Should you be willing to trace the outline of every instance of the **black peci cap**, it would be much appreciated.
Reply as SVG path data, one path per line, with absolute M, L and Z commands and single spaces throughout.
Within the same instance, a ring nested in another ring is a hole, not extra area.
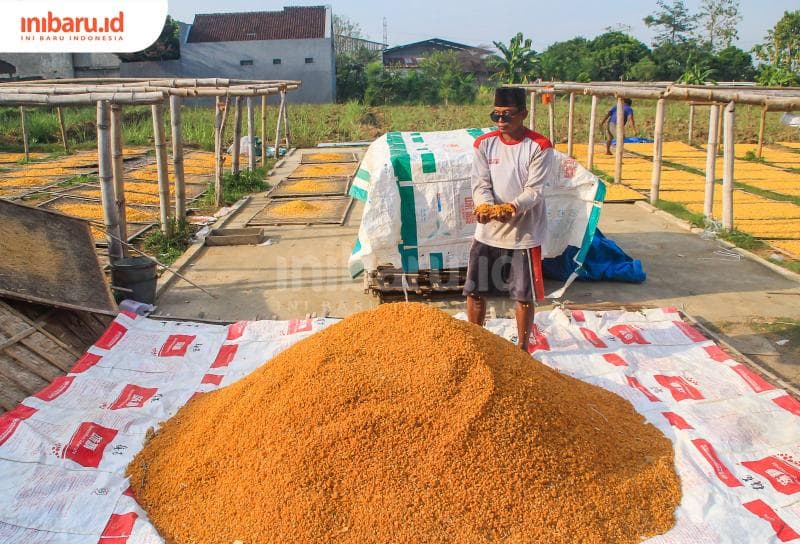
M 526 109 L 526 92 L 524 89 L 515 87 L 501 87 L 496 89 L 494 102 L 494 106 L 505 107 L 517 107 L 520 111 Z

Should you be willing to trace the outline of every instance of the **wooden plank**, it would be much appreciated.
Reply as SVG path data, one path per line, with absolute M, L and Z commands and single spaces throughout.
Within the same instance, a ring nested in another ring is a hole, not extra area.
M 24 396 L 29 396 L 47 386 L 49 381 L 23 370 L 18 364 L 19 353 L 12 353 L 13 347 L 2 354 L 0 354 L 0 376 L 4 377 L 14 385 L 16 389 L 24 393 Z
M 68 371 L 55 366 L 47 360 L 43 358 L 37 353 L 31 350 L 30 346 L 21 343 L 14 346 L 10 346 L 3 350 L 3 355 L 9 357 L 15 361 L 18 369 L 22 369 L 26 372 L 43 380 L 47 383 Z M 36 392 L 32 390 L 30 393 Z
M 42 332 L 40 327 L 50 316 L 53 313 L 54 309 L 49 310 L 32 325 L 30 325 L 26 328 L 0 343 L 0 351 L 11 345 L 23 339 L 37 331 Z
M 57 346 L 47 339 L 40 333 L 30 337 L 25 338 L 19 342 L 32 353 L 34 353 L 47 362 L 59 370 L 64 372 L 68 372 L 74 362 L 73 356 L 68 352 Z M 54 351 L 59 353 L 53 353 Z
M 25 398 L 29 395 L 24 391 L 15 383 L 0 374 L 0 408 L 4 411 L 11 410 Z M 0 359 L 0 365 L 4 364 Z
M 0 341 L 0 351 L 2 351 L 6 348 L 14 344 L 38 330 L 34 327 L 29 327 L 29 328 L 5 340 Z
M 74 356 L 78 357 L 84 348 L 76 350 L 71 346 L 63 342 L 53 334 L 48 331 L 46 327 L 41 324 L 36 322 L 26 315 L 20 310 L 11 306 L 0 300 L 0 307 L 7 311 L 16 312 L 28 325 L 36 327 L 40 332 Z M 43 321 L 47 322 L 56 315 L 62 315 L 66 316 L 74 314 L 72 311 L 64 310 L 59 310 L 55 313 L 49 310 L 45 310 L 45 312 L 36 318 L 38 322 L 40 316 Z M 92 341 L 97 337 L 106 329 L 104 328 L 92 336 Z M 110 322 L 111 319 L 107 316 L 103 317 Z M 96 315 L 88 313 L 85 315 Z
M 56 375 L 44 368 L 39 374 L 35 369 L 31 371 L 48 379 L 52 379 L 62 371 L 67 371 L 74 359 L 72 354 L 51 340 L 35 327 L 30 327 L 23 316 L 17 312 L 12 313 L 5 310 L 0 316 L 0 339 L 4 345 L 2 349 L 5 353 L 18 357 L 24 362 L 29 360 L 24 349 L 38 357 L 56 370 Z M 31 334 L 23 334 L 29 327 L 34 329 Z M 10 339 L 20 335 L 20 338 L 11 343 Z

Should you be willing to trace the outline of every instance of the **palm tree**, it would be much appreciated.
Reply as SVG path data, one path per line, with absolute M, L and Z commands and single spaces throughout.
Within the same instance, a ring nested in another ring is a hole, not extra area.
M 493 58 L 493 65 L 499 70 L 491 77 L 504 83 L 513 84 L 529 82 L 539 69 L 539 59 L 537 54 L 531 47 L 532 39 L 523 39 L 523 34 L 519 31 L 510 41 L 508 47 L 500 42 L 493 42 L 503 56 Z

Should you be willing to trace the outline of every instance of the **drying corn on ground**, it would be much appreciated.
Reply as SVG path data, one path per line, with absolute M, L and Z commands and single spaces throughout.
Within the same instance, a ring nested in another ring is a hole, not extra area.
M 766 241 L 776 249 L 800 258 L 796 242 L 800 243 L 800 205 L 748 192 L 746 187 L 751 187 L 790 197 L 800 196 L 800 174 L 786 170 L 796 167 L 794 161 L 800 159 L 800 153 L 775 148 L 765 147 L 765 159 L 772 160 L 771 165 L 737 159 L 734 166 L 735 181 L 748 186 L 734 189 L 734 228 Z M 705 188 L 705 177 L 701 174 L 678 169 L 664 164 L 661 175 L 659 196 L 661 200 L 683 204 L 690 212 L 703 213 Z M 641 200 L 650 192 L 652 173 L 652 144 L 626 144 L 621 185 L 639 194 Z M 706 152 L 680 142 L 664 142 L 663 147 L 664 160 L 705 171 Z M 604 145 L 596 145 L 594 166 L 605 174 L 614 175 L 615 157 L 606 155 Z M 714 213 L 718 218 L 722 209 L 722 186 L 718 183 L 715 188 Z M 577 143 L 574 147 L 575 157 L 584 161 L 589 146 Z M 609 194 L 606 200 L 611 201 L 621 198 L 619 186 L 608 184 Z M 744 144 L 736 146 L 736 157 L 741 157 L 758 146 Z M 723 171 L 722 157 L 718 157 L 715 166 L 716 178 L 720 178 Z
M 330 181 L 309 179 L 303 180 L 291 180 L 283 181 L 282 185 L 287 191 L 301 193 L 322 193 L 333 192 L 340 188 L 338 184 Z
M 102 224 L 104 220 L 102 205 L 98 202 L 82 201 L 78 199 L 63 198 L 46 205 L 46 208 L 71 216 L 89 220 Z M 126 221 L 133 223 L 153 223 L 158 222 L 158 210 L 156 210 L 126 206 Z M 105 231 L 93 225 L 92 230 L 93 239 L 98 240 L 102 240 L 106 239 Z
M 22 154 L 0 153 L 0 163 L 3 167 L 0 171 L 0 186 L 3 190 L 5 197 L 18 197 L 37 189 L 54 187 L 82 174 L 91 174 L 96 172 L 97 162 L 97 154 L 89 151 L 80 151 L 72 155 L 62 156 L 48 159 L 48 154 L 31 154 L 31 161 L 41 161 L 18 164 L 24 158 Z M 145 150 L 141 148 L 133 148 L 124 150 L 125 157 L 144 156 Z
M 552 371 L 500 337 L 423 304 L 397 304 L 357 314 L 286 350 L 258 371 L 230 387 L 192 401 L 161 429 L 129 467 L 134 494 L 168 542 L 258 542 L 268 530 L 273 541 L 285 543 L 330 542 L 533 542 L 638 543 L 641 537 L 659 535 L 672 527 L 680 495 L 670 442 L 619 396 Z M 648 498 L 634 504 L 635 493 Z
M 283 202 L 268 208 L 268 214 L 273 217 L 286 219 L 295 217 L 304 218 L 310 218 L 328 215 L 334 212 L 338 208 L 339 202 L 332 202 L 321 200 L 292 200 L 287 202 Z
M 538 311 L 531 352 L 544 366 L 513 348 L 514 320 L 491 320 L 488 327 L 496 336 L 421 305 L 390 305 L 341 321 L 331 319 L 243 322 L 228 326 L 154 321 L 121 313 L 69 373 L 0 418 L 4 430 L 0 458 L 0 540 L 19 542 L 160 542 L 154 523 L 169 543 L 356 542 L 641 542 L 661 544 L 758 542 L 773 544 L 798 538 L 800 518 L 795 505 L 800 404 L 703 337 L 671 308 L 626 312 Z M 151 427 L 159 430 L 145 446 Z
M 357 163 L 329 163 L 327 164 L 302 164 L 295 169 L 291 176 L 298 178 L 314 178 L 345 177 L 350 177 L 354 175 L 357 167 Z
M 325 163 L 346 162 L 352 162 L 353 157 L 352 153 L 324 152 L 319 153 L 309 153 L 303 154 L 302 158 L 305 160 Z

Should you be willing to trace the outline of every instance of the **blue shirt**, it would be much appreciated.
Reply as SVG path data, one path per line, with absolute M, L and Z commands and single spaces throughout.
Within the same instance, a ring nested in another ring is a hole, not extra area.
M 629 117 L 633 115 L 633 110 L 632 106 L 626 104 L 624 105 L 623 114 L 624 120 L 623 124 L 627 124 Z M 614 106 L 609 110 L 610 118 L 609 123 L 617 123 L 617 106 Z

